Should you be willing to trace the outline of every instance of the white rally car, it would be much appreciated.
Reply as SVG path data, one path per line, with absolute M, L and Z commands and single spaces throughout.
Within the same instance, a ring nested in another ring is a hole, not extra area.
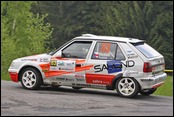
M 98 36 L 90 34 L 85 34 L 71 40 L 59 48 L 55 51 L 47 54 L 43 54 L 31 56 L 20 58 L 13 60 L 9 69 L 10 76 L 12 81 L 16 82 L 20 81 L 23 87 L 27 89 L 38 89 L 41 85 L 64 86 L 70 86 L 74 89 L 79 89 L 84 87 L 93 88 L 100 88 L 110 90 L 115 90 L 120 96 L 127 97 L 134 97 L 139 93 L 143 95 L 149 95 L 155 92 L 156 89 L 163 84 L 165 79 L 167 75 L 164 71 L 165 65 L 164 57 L 159 53 L 147 44 L 142 40 L 129 38 L 106 36 Z

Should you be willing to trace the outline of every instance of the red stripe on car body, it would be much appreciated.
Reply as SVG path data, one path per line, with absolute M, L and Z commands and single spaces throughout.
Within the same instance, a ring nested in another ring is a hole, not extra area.
M 111 75 L 97 74 L 93 74 L 87 73 L 86 76 L 86 83 L 96 84 L 100 84 L 111 85 L 112 83 L 112 81 L 115 77 L 115 75 Z

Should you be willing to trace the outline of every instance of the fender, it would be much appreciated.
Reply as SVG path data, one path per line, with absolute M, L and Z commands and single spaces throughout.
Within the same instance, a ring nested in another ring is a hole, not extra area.
M 110 86 L 114 89 L 116 88 L 114 87 L 116 82 L 117 81 L 119 77 L 120 79 L 123 75 L 123 73 L 119 73 L 119 75 L 118 73 L 112 81 L 112 85 Z
M 40 62 L 34 63 L 29 61 L 27 62 L 26 62 L 20 66 L 18 73 L 20 73 L 22 71 L 20 70 L 27 66 L 30 66 L 35 68 L 38 69 L 38 70 L 41 74 L 43 80 L 45 77 L 44 73 L 42 71 L 41 67 L 39 65 Z

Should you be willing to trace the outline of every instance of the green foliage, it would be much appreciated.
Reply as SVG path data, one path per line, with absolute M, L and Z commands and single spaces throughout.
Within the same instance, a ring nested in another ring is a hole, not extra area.
M 36 2 L 16 1 L 2 1 L 1 4 L 1 35 L 2 33 L 1 40 L 1 72 L 6 72 L 9 66 L 13 59 L 24 56 L 29 55 L 40 53 L 42 53 L 47 49 L 45 45 L 47 41 L 49 41 L 50 35 L 51 37 L 52 30 L 49 23 L 44 24 L 44 19 L 47 15 L 41 15 L 37 14 L 35 15 L 30 11 L 31 7 L 32 4 L 36 4 Z
M 101 30 L 98 20 L 97 22 L 99 16 L 95 13 L 98 12 L 100 7 L 99 6 L 100 2 L 92 1 L 53 1 L 55 2 L 49 1 L 46 1 L 42 2 L 38 2 L 38 5 L 33 7 L 33 12 L 36 13 L 38 12 L 43 13 L 47 13 L 48 15 L 49 16 L 45 19 L 48 20 L 51 24 L 51 25 L 54 29 L 52 37 L 53 43 L 53 45 L 50 45 L 50 47 L 55 48 L 59 47 L 61 45 L 74 37 L 78 36 L 84 33 L 91 33 L 100 34 L 99 31 L 100 30 Z
M 98 35 L 107 35 L 127 37 L 137 38 L 145 40 L 150 45 L 158 51 L 165 56 L 166 64 L 166 69 L 173 69 L 173 54 L 173 1 L 53 1 L 40 1 L 37 6 L 33 7 L 33 12 L 47 13 L 48 15 L 45 21 L 49 21 L 54 29 L 52 36 L 53 43 L 49 46 L 52 48 L 56 48 L 60 46 L 67 41 L 75 37 L 85 33 L 90 33 Z

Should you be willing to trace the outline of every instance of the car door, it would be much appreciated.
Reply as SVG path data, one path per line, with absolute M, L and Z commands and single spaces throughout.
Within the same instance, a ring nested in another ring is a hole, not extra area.
M 66 45 L 62 48 L 51 58 L 50 67 L 50 71 L 53 71 L 51 72 L 50 73 L 50 77 L 52 77 L 52 80 L 55 81 L 59 82 L 60 85 L 73 85 L 76 83 L 81 83 L 79 84 L 86 83 L 85 74 L 85 70 L 89 69 L 92 66 L 86 66 L 86 58 L 90 49 L 92 42 L 93 41 L 88 41 L 80 40 L 82 41 L 77 40 L 79 41 L 73 41 Z
M 91 56 L 88 60 L 87 63 L 88 65 L 92 64 L 95 66 L 91 69 L 86 71 L 86 82 L 89 84 L 98 84 L 107 85 L 111 85 L 111 84 L 113 80 L 116 76 L 124 71 L 125 67 L 125 66 L 121 64 L 124 63 L 126 59 L 120 47 L 116 42 L 102 41 L 97 41 L 94 48 L 93 52 L 91 52 Z

